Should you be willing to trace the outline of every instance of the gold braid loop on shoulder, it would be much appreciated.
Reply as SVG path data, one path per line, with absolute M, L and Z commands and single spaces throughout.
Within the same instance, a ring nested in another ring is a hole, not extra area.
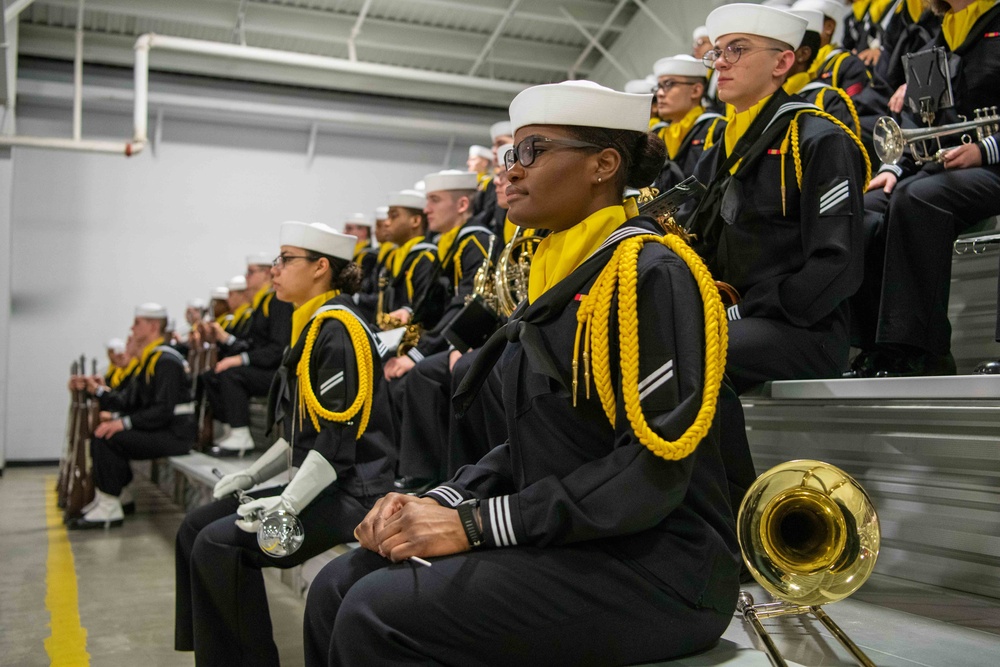
M 584 339 L 584 364 L 586 389 L 589 397 L 590 363 L 592 359 L 594 383 L 606 415 L 612 425 L 616 423 L 616 391 L 612 381 L 608 338 L 613 296 L 618 293 L 618 318 L 621 379 L 626 415 L 638 440 L 656 455 L 668 460 L 681 460 L 692 453 L 711 427 L 717 407 L 718 397 L 725 370 L 728 341 L 728 329 L 725 311 L 713 278 L 699 256 L 677 235 L 661 236 L 648 234 L 633 237 L 621 242 L 587 296 L 582 299 L 577 315 L 578 322 L 573 361 L 573 398 L 575 406 L 580 340 Z M 639 253 L 646 243 L 662 243 L 683 259 L 694 276 L 702 297 L 705 332 L 705 355 L 702 402 L 695 420 L 676 441 L 663 440 L 647 423 L 640 404 L 637 266 Z
M 361 437 L 367 428 L 372 408 L 374 379 L 368 334 L 355 316 L 343 310 L 330 310 L 321 313 L 312 320 L 307 331 L 303 352 L 297 367 L 300 421 L 303 417 L 303 411 L 307 413 L 316 430 L 320 430 L 319 418 L 334 422 L 342 423 L 351 420 L 361 411 L 361 417 L 356 439 Z M 310 373 L 310 363 L 313 347 L 323 322 L 328 319 L 336 319 L 345 327 L 351 340 L 356 357 L 358 372 L 358 392 L 352 404 L 341 412 L 330 411 L 323 407 L 313 388 Z

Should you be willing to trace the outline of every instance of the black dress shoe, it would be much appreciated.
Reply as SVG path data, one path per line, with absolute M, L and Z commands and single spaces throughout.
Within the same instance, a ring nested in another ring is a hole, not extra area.
M 394 487 L 396 491 L 400 493 L 417 494 L 422 493 L 432 488 L 437 484 L 436 480 L 431 479 L 405 476 L 394 480 Z
M 911 377 L 956 375 L 956 365 L 953 357 L 950 353 L 945 355 L 938 355 L 927 352 L 886 352 L 879 357 L 876 377 Z
M 881 351 L 877 349 L 863 350 L 854 358 L 848 371 L 842 374 L 842 378 L 868 378 L 875 377 L 877 372 L 877 365 Z
M 107 527 L 121 527 L 123 524 L 123 519 L 119 519 L 108 521 L 88 521 L 82 517 L 70 521 L 66 526 L 68 530 L 86 530 L 103 529 Z
M 979 374 L 1000 374 L 1000 360 L 992 360 L 988 361 L 984 361 L 977 366 L 974 370 L 974 373 Z

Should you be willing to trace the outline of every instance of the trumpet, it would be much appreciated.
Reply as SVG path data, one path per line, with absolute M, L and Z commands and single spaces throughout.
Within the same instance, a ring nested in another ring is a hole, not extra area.
M 876 152 L 880 160 L 885 164 L 896 164 L 908 146 L 918 164 L 934 161 L 942 161 L 945 154 L 950 148 L 941 147 L 941 137 L 961 134 L 962 144 L 972 143 L 972 138 L 969 133 L 974 130 L 979 141 L 985 137 L 1000 131 L 1000 117 L 997 113 L 997 106 L 974 110 L 974 120 L 967 120 L 965 116 L 960 116 L 960 122 L 935 127 L 908 129 L 901 129 L 894 119 L 887 116 L 879 117 L 873 131 L 873 139 Z M 931 142 L 931 140 L 936 141 L 936 150 Z
M 822 605 L 843 599 L 858 589 L 872 573 L 879 552 L 880 532 L 877 514 L 864 489 L 847 473 L 832 465 L 814 460 L 796 460 L 781 464 L 762 474 L 747 491 L 738 513 L 737 532 L 743 558 L 752 577 L 779 602 L 756 604 L 749 593 L 741 591 L 737 608 L 760 638 L 773 665 L 783 667 L 787 664 L 759 620 L 778 616 L 811 614 L 823 624 L 863 667 L 874 667 L 873 663 L 825 612 Z

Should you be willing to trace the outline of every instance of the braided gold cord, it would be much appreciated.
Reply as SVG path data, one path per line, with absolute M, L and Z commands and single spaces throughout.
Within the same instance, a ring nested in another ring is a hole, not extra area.
M 710 429 L 716 410 L 719 391 L 725 370 L 728 333 L 726 316 L 715 282 L 700 258 L 683 240 L 671 235 L 665 237 L 649 234 L 630 238 L 622 242 L 582 303 L 578 313 L 578 328 L 587 324 L 589 329 L 587 339 L 593 341 L 595 386 L 609 421 L 615 425 L 615 389 L 611 381 L 608 332 L 612 299 L 617 290 L 619 300 L 618 311 L 620 356 L 623 395 L 629 423 L 640 442 L 658 456 L 668 460 L 679 460 L 691 454 Z M 683 259 L 694 275 L 702 297 L 705 326 L 705 367 L 701 408 L 691 426 L 675 441 L 664 440 L 648 425 L 642 412 L 639 394 L 639 348 L 637 298 L 637 260 L 642 247 L 649 242 L 663 243 Z
M 807 113 L 824 118 L 832 122 L 848 134 L 858 148 L 864 160 L 866 171 L 864 184 L 861 189 L 862 193 L 866 190 L 871 179 L 871 164 L 867 151 L 861 141 L 855 133 L 837 118 L 823 111 L 811 109 L 804 109 L 797 112 L 792 122 L 794 134 L 792 140 L 793 155 L 796 161 L 796 174 L 799 187 L 801 190 L 801 171 L 799 153 L 797 121 L 800 115 Z
M 359 440 L 367 428 L 372 406 L 374 373 L 367 334 L 362 324 L 351 314 L 341 310 L 330 310 L 317 315 L 309 327 L 302 354 L 296 370 L 299 381 L 300 411 L 305 408 L 316 430 L 320 430 L 318 417 L 333 422 L 346 422 L 352 419 L 361 411 L 361 419 L 357 435 Z M 341 322 L 348 331 L 356 357 L 359 375 L 358 393 L 351 405 L 341 413 L 328 410 L 322 406 L 312 387 L 309 365 L 312 351 L 322 323 L 327 319 L 335 319 Z

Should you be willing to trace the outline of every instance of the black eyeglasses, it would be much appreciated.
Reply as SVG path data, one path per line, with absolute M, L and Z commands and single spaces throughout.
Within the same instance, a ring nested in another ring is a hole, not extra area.
M 539 136 L 529 136 L 517 144 L 504 155 L 504 164 L 509 171 L 516 163 L 520 163 L 523 167 L 531 166 L 539 154 L 547 150 L 555 150 L 551 146 L 569 148 L 588 148 L 601 149 L 606 148 L 589 142 L 564 139 L 552 139 Z
M 285 255 L 280 255 L 272 261 L 272 267 L 282 269 L 289 262 L 298 259 L 304 259 L 310 261 L 316 261 L 320 258 L 313 256 L 305 255 L 301 256 Z
M 786 50 L 775 47 L 754 47 L 730 43 L 721 50 L 717 49 L 708 50 L 703 56 L 702 61 L 707 68 L 714 68 L 715 63 L 720 57 L 727 63 L 732 65 L 737 63 L 744 52 L 763 51 L 765 50 L 782 52 Z
M 696 85 L 696 82 L 692 82 L 669 80 L 657 83 L 657 89 L 662 91 L 666 93 L 670 91 L 673 87 L 681 85 Z

